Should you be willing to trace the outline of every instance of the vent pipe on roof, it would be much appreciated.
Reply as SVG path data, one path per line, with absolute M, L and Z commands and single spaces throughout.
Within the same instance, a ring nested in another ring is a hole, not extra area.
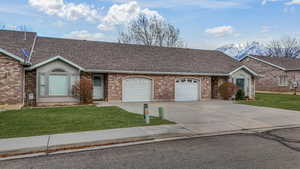
M 28 61 L 26 62 L 31 63 L 31 60 L 34 50 L 37 38 L 37 35 L 35 35 L 33 43 L 31 49 L 28 60 Z

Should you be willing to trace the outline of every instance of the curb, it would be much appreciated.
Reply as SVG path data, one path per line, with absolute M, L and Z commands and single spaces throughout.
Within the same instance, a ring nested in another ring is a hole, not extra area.
M 173 133 L 147 136 L 143 137 L 136 137 L 114 140 L 109 140 L 97 142 L 89 142 L 76 144 L 66 145 L 52 146 L 47 149 L 46 147 L 33 149 L 24 149 L 23 151 L 19 150 L 0 153 L 0 161 L 9 160 L 20 159 L 34 157 L 45 156 L 50 155 L 72 153 L 77 152 L 97 150 L 110 149 L 110 148 L 123 147 L 161 142 L 178 140 L 182 140 L 194 138 L 208 137 L 229 135 L 240 134 L 255 134 L 273 130 L 292 128 L 299 128 L 300 126 L 299 124 L 297 125 L 292 125 L 271 127 L 265 128 L 249 129 L 229 131 L 211 133 L 193 134 L 183 134 Z

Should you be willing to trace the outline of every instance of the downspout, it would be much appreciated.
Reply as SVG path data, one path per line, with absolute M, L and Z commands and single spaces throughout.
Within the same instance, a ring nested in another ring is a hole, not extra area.
M 23 69 L 23 93 L 22 91 L 23 95 L 23 97 L 22 101 L 23 99 L 22 104 L 22 108 L 23 106 L 24 108 L 26 95 L 25 90 L 25 80 L 26 82 L 25 77 L 25 69 Z

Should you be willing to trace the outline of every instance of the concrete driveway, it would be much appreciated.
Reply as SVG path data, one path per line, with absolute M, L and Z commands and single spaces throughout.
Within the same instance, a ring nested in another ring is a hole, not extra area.
M 158 116 L 158 107 L 164 107 L 166 119 L 173 121 L 196 133 L 205 133 L 220 132 L 238 130 L 247 129 L 268 128 L 284 126 L 300 125 L 300 112 L 287 110 L 263 107 L 235 104 L 229 101 L 211 100 L 213 101 L 189 102 L 169 102 L 149 103 L 150 111 L 151 115 Z M 116 105 L 128 111 L 141 114 L 143 113 L 143 103 L 108 103 L 111 105 Z

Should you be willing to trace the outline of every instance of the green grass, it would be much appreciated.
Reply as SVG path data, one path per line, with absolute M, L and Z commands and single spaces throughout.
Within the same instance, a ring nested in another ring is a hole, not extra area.
M 239 101 L 236 103 L 243 104 L 244 104 L 256 106 L 261 106 L 268 107 L 285 109 L 292 110 L 300 111 L 300 96 L 284 94 L 273 94 L 257 93 L 256 96 L 256 100 L 254 101 Z
M 115 128 L 123 128 L 139 126 L 148 126 L 145 123 L 142 115 L 131 113 L 117 107 L 106 107 L 84 106 L 80 106 L 76 107 L 67 107 L 45 108 L 36 108 L 30 109 L 28 108 L 20 110 L 12 110 L 8 111 L 0 112 L 0 138 L 6 138 L 30 136 L 44 135 L 51 134 L 73 132 L 96 130 L 110 129 Z M 155 117 L 151 117 L 151 125 L 172 124 L 172 122 L 165 120 L 161 120 Z

